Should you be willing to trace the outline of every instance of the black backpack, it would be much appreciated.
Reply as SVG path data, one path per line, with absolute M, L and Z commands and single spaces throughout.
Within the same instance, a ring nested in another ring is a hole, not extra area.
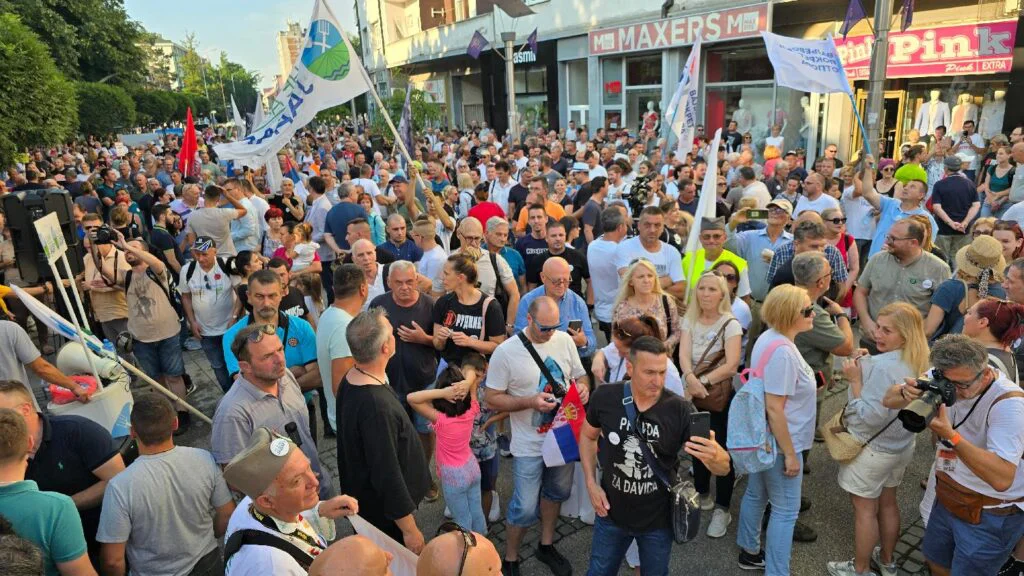
M 490 259 L 495 276 L 495 286 L 493 295 L 500 305 L 503 314 L 507 312 L 510 297 L 502 282 L 497 261 L 497 256 L 494 252 L 489 252 Z
M 185 279 L 186 283 L 190 282 L 191 278 L 194 276 L 195 272 L 198 267 L 198 264 L 194 259 L 187 264 Z M 216 260 L 223 273 L 228 274 L 230 271 L 231 260 L 227 260 L 217 257 Z

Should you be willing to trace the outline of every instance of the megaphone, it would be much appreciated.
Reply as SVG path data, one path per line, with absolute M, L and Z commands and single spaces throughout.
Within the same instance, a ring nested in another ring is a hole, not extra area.
M 128 380 L 128 374 L 115 360 L 98 356 L 87 350 L 78 342 L 71 341 L 64 345 L 57 354 L 55 366 L 62 372 L 69 375 L 80 374 L 91 374 L 92 372 L 87 354 L 91 355 L 98 374 L 106 383 L 110 381 L 118 381 L 123 378 Z

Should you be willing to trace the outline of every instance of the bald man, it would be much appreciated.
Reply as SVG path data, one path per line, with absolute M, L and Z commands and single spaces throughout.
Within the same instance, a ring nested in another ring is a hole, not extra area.
M 557 303 L 559 310 L 559 329 L 568 333 L 575 344 L 580 357 L 591 357 L 596 349 L 596 340 L 586 302 L 581 296 L 569 289 L 572 271 L 571 267 L 567 261 L 560 257 L 552 257 L 544 262 L 540 275 L 542 285 L 524 294 L 517 311 L 515 325 L 516 331 L 524 329 L 527 325 L 528 309 L 532 301 L 541 296 L 547 296 Z M 569 326 L 576 321 L 580 322 L 580 326 Z
M 312 563 L 308 572 L 309 576 L 393 576 L 390 566 L 393 556 L 381 549 L 369 539 L 360 535 L 354 535 L 342 539 L 334 543 L 321 553 Z
M 475 540 L 475 545 L 471 545 L 467 551 L 464 563 L 460 566 L 465 545 L 465 539 L 460 532 L 454 531 L 437 536 L 425 546 L 420 555 L 417 564 L 416 576 L 457 576 L 464 575 L 485 576 L 501 574 L 502 561 L 495 547 L 484 535 L 475 532 L 471 533 Z

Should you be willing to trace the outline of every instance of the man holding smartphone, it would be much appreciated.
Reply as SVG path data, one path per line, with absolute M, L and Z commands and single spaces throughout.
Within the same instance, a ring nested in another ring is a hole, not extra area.
M 660 468 L 673 483 L 680 449 L 703 462 L 713 474 L 721 476 L 729 472 L 730 456 L 714 439 L 709 420 L 703 419 L 703 437 L 696 436 L 690 404 L 682 398 L 664 389 L 668 352 L 663 341 L 650 336 L 635 339 L 630 349 L 627 369 L 631 375 L 630 381 L 601 385 L 592 394 L 580 437 L 580 452 L 587 490 L 596 513 L 588 574 L 592 576 L 613 576 L 619 574 L 619 567 L 631 541 L 636 540 L 644 575 L 667 576 L 673 541 L 670 513 L 672 509 L 669 491 L 654 472 L 654 467 Z M 599 437 L 601 439 L 602 478 L 598 481 L 596 473 Z M 636 416 L 628 414 L 625 407 L 630 395 Z

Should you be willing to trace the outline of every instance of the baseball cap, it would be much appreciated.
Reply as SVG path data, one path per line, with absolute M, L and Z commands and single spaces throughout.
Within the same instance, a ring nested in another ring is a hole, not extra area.
M 298 448 L 290 439 L 277 434 L 264 426 L 255 430 L 245 449 L 230 460 L 223 473 L 225 481 L 231 486 L 254 500 L 268 489 L 284 466 L 291 452 Z
M 408 179 L 404 175 L 398 174 L 391 178 L 390 182 L 394 184 L 408 184 Z
M 766 205 L 767 208 L 776 207 L 780 208 L 786 211 L 788 215 L 792 216 L 793 208 L 791 202 L 784 198 L 778 198 L 773 200 Z
M 200 252 L 204 252 L 210 249 L 216 247 L 216 243 L 212 237 L 206 236 L 198 236 L 192 246 L 192 249 Z
M 589 171 L 589 167 L 586 163 L 582 162 L 575 162 L 572 167 L 572 171 Z

